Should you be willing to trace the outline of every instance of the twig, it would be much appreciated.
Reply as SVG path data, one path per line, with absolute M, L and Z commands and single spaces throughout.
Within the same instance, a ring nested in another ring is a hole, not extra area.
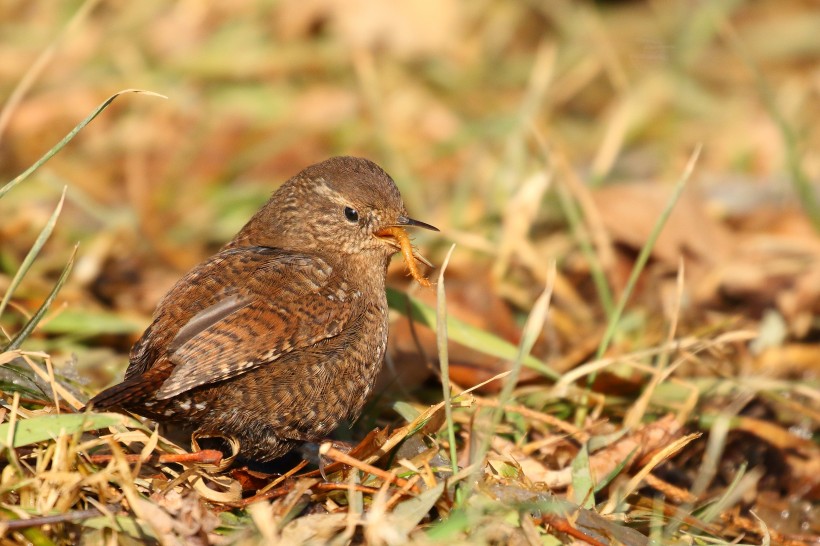
M 224 456 L 221 451 L 213 449 L 206 449 L 191 453 L 154 455 L 144 460 L 140 454 L 128 454 L 123 456 L 126 462 L 131 463 L 142 462 L 152 464 L 185 463 L 212 464 L 219 464 Z M 112 455 L 91 455 L 88 460 L 95 464 L 104 464 L 109 462 L 115 457 Z
M 358 460 L 345 453 L 342 452 L 335 448 L 329 443 L 325 443 L 321 445 L 319 450 L 320 454 L 342 463 L 378 477 L 399 487 L 407 487 L 408 481 L 393 474 Z M 420 493 L 416 486 L 412 486 L 412 492 Z
M 539 523 L 545 523 L 559 532 L 566 534 L 574 538 L 582 541 L 593 546 L 606 546 L 604 543 L 590 536 L 581 530 L 572 526 L 570 522 L 566 519 L 555 515 L 548 515 L 546 514 L 541 516 Z
M 275 489 L 269 490 L 264 492 L 242 500 L 236 503 L 224 503 L 225 505 L 243 508 L 251 504 L 266 500 L 278 498 L 285 496 L 293 490 L 295 482 L 289 481 L 280 487 Z M 310 489 L 325 491 L 348 490 L 352 485 L 344 483 L 315 483 Z M 373 495 L 377 493 L 379 489 L 359 484 L 353 484 L 353 489 L 360 492 Z M 404 492 L 405 496 L 409 496 L 411 494 Z
M 263 494 L 275 487 L 275 486 L 291 477 L 308 464 L 306 460 L 302 460 L 301 462 L 284 474 L 280 476 L 273 480 L 259 491 L 259 494 Z
M 583 443 L 587 440 L 589 435 L 584 431 L 567 422 L 550 415 L 527 408 L 523 406 L 507 404 L 503 406 L 503 410 L 520 414 L 520 415 L 546 424 L 554 427 L 576 438 L 579 442 Z M 499 407 L 499 400 L 476 397 L 472 400 L 476 405 L 495 408 Z
M 16 530 L 46 525 L 50 525 L 81 520 L 103 515 L 102 511 L 96 508 L 89 509 L 45 516 L 36 516 L 26 519 L 5 520 L 3 526 L 8 530 Z M 119 511 L 119 505 L 109 505 L 106 507 L 113 511 Z
M 387 502 L 385 508 L 386 511 L 392 510 L 402 497 L 412 496 L 409 491 L 421 479 L 421 474 L 417 474 L 408 481 L 407 486 L 403 487 L 398 491 L 396 491 L 393 495 Z

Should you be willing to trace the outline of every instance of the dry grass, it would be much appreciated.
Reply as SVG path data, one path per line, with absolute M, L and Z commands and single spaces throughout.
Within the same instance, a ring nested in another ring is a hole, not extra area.
M 20 180 L 0 192 L 0 323 L 1 329 L 0 530 L 2 544 L 300 544 L 618 544 L 675 543 L 817 544 L 820 393 L 817 380 L 820 252 L 815 181 L 820 179 L 819 15 L 806 2 L 603 3 L 422 0 L 396 2 L 389 10 L 378 0 L 358 0 L 346 9 L 329 0 L 244 1 L 222 4 L 87 1 L 46 8 L 15 0 L 0 6 L 0 97 L 0 180 Z M 158 299 L 179 275 L 231 237 L 277 184 L 309 164 L 335 154 L 364 155 L 378 162 L 396 178 L 412 214 L 443 229 L 442 235 L 421 234 L 415 243 L 437 265 L 457 243 L 435 291 L 410 287 L 396 259 L 390 361 L 380 394 L 354 428 L 338 432 L 362 443 L 347 456 L 327 445 L 325 475 L 300 465 L 268 469 L 239 468 L 161 437 L 152 425 L 119 415 L 75 413 L 87 397 L 121 375 L 129 348 L 147 322 Z M 140 87 L 168 96 L 122 95 L 41 167 L 37 160 L 114 91 Z

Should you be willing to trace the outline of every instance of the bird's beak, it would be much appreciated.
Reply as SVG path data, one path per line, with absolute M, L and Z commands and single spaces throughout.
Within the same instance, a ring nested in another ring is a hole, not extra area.
M 434 267 L 428 260 L 415 251 L 404 228 L 407 227 L 418 227 L 429 230 L 438 232 L 440 230 L 434 226 L 405 216 L 399 216 L 394 224 L 388 225 L 376 231 L 375 235 L 395 247 L 397 251 L 401 251 L 407 259 L 408 254 L 421 263 L 429 267 Z
M 402 253 L 412 276 L 423 286 L 430 286 L 430 282 L 419 273 L 415 265 L 414 259 L 430 267 L 434 267 L 429 261 L 415 251 L 404 228 L 407 227 L 419 227 L 434 231 L 439 231 L 438 228 L 420 221 L 403 216 L 399 216 L 395 223 L 381 228 L 374 233 L 376 237 L 386 242 Z
M 439 232 L 439 229 L 429 224 L 410 218 L 403 216 L 399 216 L 397 219 L 396 225 L 401 226 L 407 226 L 418 227 L 429 230 Z

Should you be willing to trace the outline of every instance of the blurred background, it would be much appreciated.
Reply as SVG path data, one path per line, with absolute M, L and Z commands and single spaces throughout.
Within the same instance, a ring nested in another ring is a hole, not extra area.
M 333 155 L 361 155 L 380 163 L 397 181 L 411 216 L 440 227 L 442 233 L 418 232 L 414 243 L 433 264 L 441 264 L 451 244 L 458 245 L 446 273 L 448 313 L 486 333 L 450 345 L 451 377 L 456 389 L 477 384 L 510 366 L 496 349 L 505 342 L 510 355 L 553 261 L 558 271 L 548 318 L 532 354 L 564 377 L 564 385 L 591 386 L 595 396 L 571 397 L 526 367 L 514 401 L 559 419 L 596 421 L 605 431 L 675 413 L 690 431 L 709 430 L 717 416 L 736 416 L 721 455 L 706 453 L 706 435 L 668 464 L 661 476 L 685 489 L 704 480 L 702 458 L 717 477 L 706 498 L 717 498 L 749 465 L 755 482 L 742 502 L 785 533 L 819 533 L 818 376 L 820 357 L 820 204 L 820 10 L 816 1 L 666 0 L 659 1 L 417 0 L 48 1 L 3 0 L 0 11 L 0 186 L 24 171 L 109 96 L 123 89 L 145 89 L 168 97 L 123 94 L 44 167 L 0 199 L 0 294 L 7 294 L 13 278 L 68 187 L 56 228 L 0 317 L 3 335 L 15 336 L 52 290 L 77 241 L 80 246 L 70 279 L 24 348 L 49 352 L 60 378 L 82 399 L 122 377 L 131 346 L 147 325 L 158 300 L 183 273 L 229 240 L 278 185 L 305 167 Z M 401 401 L 440 401 L 434 333 L 404 320 L 404 291 L 433 305 L 436 293 L 409 282 L 402 259 L 395 258 L 391 272 L 394 319 L 381 395 L 348 437 L 358 440 L 375 424 L 395 423 Z M 563 468 L 578 450 L 572 438 L 544 432 L 545 425 L 509 416 L 504 426 L 531 438 L 552 468 Z M 21 392 L 27 405 L 51 396 L 48 385 L 14 362 L 0 370 L 2 397 Z M 653 248 L 611 340 L 605 335 L 642 247 Z M 590 384 L 581 366 L 599 356 L 614 357 Z M 669 363 L 675 374 L 654 386 L 651 371 Z M 651 235 L 670 203 L 675 206 L 657 240 Z M 464 409 L 459 426 L 468 431 L 473 415 Z M 675 349 L 653 350 L 676 339 Z M 491 382 L 479 394 L 498 391 Z
M 549 329 L 535 353 L 561 370 L 588 359 L 632 265 L 698 145 L 703 145 L 692 177 L 652 255 L 616 344 L 626 350 L 658 342 L 679 302 L 682 331 L 752 324 L 769 315 L 781 327 L 773 345 L 811 340 L 818 331 L 814 315 L 820 283 L 816 181 L 820 175 L 820 14 L 814 2 L 672 1 L 551 2 L 495 0 L 300 0 L 39 2 L 7 0 L 0 5 L 0 177 L 6 181 L 19 174 L 111 94 L 126 88 L 145 89 L 167 96 L 123 95 L 39 172 L 0 201 L 0 289 L 6 286 L 58 201 L 64 185 L 69 190 L 56 230 L 2 320 L 11 331 L 42 301 L 78 240 L 79 258 L 71 278 L 41 330 L 40 342 L 67 361 L 78 358 L 84 379 L 99 373 L 91 390 L 113 380 L 124 369 L 126 350 L 147 324 L 157 300 L 183 272 L 226 242 L 279 184 L 308 165 L 332 155 L 361 155 L 380 163 L 396 180 L 413 216 L 441 227 L 442 234 L 417 233 L 416 244 L 436 264 L 453 241 L 458 247 L 449 269 L 452 313 L 516 343 L 523 315 L 542 288 L 550 260 L 558 262 L 559 276 Z M 766 357 L 804 373 L 816 368 L 816 349 L 801 343 L 794 353 Z M 411 334 L 397 325 L 393 355 L 418 354 Z M 471 368 L 480 357 L 454 355 L 466 366 L 465 385 L 485 376 Z M 679 298 L 675 278 L 683 257 L 686 266 L 683 299 Z M 403 264 L 396 258 L 394 283 L 407 288 Z M 760 354 L 741 366 L 770 365 Z M 432 302 L 433 294 L 410 287 L 419 296 Z

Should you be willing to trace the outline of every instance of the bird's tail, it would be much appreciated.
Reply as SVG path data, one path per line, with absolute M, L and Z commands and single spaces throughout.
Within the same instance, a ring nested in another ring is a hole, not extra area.
M 86 408 L 91 407 L 98 410 L 113 409 L 124 409 L 140 399 L 145 397 L 140 396 L 140 386 L 131 381 L 127 381 L 108 388 L 94 396 L 87 404 Z
M 92 406 L 96 409 L 138 409 L 144 405 L 160 387 L 167 377 L 169 373 L 164 366 L 157 366 L 137 376 L 128 378 L 123 382 L 108 388 L 94 396 L 88 403 L 86 407 Z

